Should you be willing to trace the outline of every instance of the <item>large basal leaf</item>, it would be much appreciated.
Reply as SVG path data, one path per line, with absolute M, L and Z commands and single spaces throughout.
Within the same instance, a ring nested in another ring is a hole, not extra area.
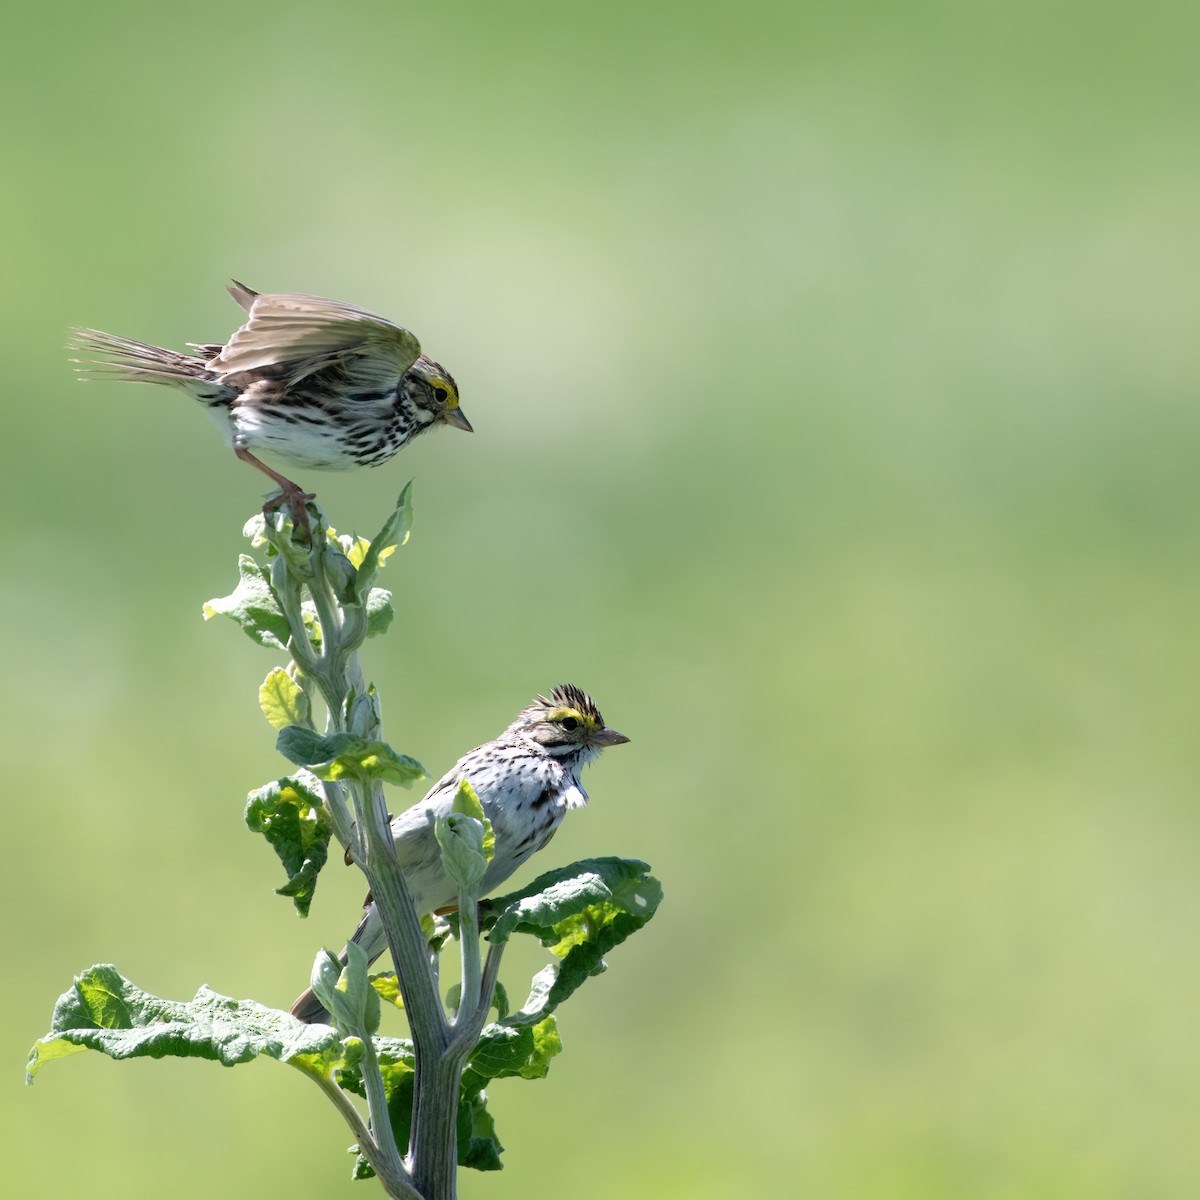
M 197 1057 L 232 1066 L 265 1056 L 291 1064 L 308 1073 L 331 1077 L 333 1072 L 358 1056 L 353 1046 L 344 1045 L 331 1026 L 301 1023 L 290 1015 L 249 1000 L 235 1000 L 202 987 L 191 1002 L 168 1001 L 137 989 L 111 965 L 97 965 L 82 973 L 55 1006 L 50 1032 L 34 1045 L 26 1071 L 29 1083 L 45 1063 L 91 1048 L 117 1060 L 144 1057 Z

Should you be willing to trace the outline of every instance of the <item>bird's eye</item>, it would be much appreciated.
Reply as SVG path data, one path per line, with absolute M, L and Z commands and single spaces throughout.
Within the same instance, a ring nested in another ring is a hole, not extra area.
M 440 402 L 444 402 L 448 399 L 449 393 L 447 389 L 436 385 L 433 389 L 434 397 Z
M 560 723 L 563 729 L 567 731 L 573 731 L 579 728 L 580 722 L 576 717 L 569 716 L 563 718 Z

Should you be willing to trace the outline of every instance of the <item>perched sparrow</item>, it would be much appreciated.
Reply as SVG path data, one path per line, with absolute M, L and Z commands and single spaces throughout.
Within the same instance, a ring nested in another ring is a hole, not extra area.
M 520 865 L 549 842 L 567 810 L 587 803 L 580 781 L 582 767 L 604 748 L 629 741 L 628 737 L 606 726 L 593 700 L 577 686 L 566 684 L 554 688 L 548 697 L 538 696 L 499 737 L 467 753 L 431 788 L 423 800 L 396 816 L 390 824 L 397 854 L 415 909 L 419 915 L 457 904 L 458 888 L 444 872 L 434 829 L 437 818 L 449 814 L 461 779 L 470 781 L 495 834 L 495 854 L 479 886 L 481 898 L 506 880 Z M 388 948 L 383 922 L 371 897 L 367 896 L 365 912 L 352 937 L 373 961 Z M 326 1020 L 327 1012 L 309 989 L 292 1005 L 291 1014 L 307 1022 Z

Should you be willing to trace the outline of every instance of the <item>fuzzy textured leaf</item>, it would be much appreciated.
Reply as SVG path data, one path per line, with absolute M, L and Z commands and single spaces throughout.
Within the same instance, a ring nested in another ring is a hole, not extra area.
M 26 1070 L 29 1082 L 45 1063 L 89 1048 L 116 1060 L 143 1057 L 197 1057 L 235 1066 L 264 1055 L 330 1079 L 347 1059 L 337 1032 L 327 1025 L 306 1025 L 287 1014 L 248 1000 L 233 1000 L 202 986 L 191 1002 L 168 1001 L 142 991 L 127 980 L 112 965 L 101 964 L 84 971 L 55 1005 L 50 1033 L 35 1044 Z
M 458 886 L 461 893 L 473 890 L 487 871 L 488 859 L 484 853 L 484 827 L 482 822 L 466 815 L 453 812 L 447 816 L 437 818 L 434 829 L 441 854 L 441 863 L 446 873 Z
M 251 831 L 262 834 L 279 858 L 288 876 L 287 882 L 276 890 L 276 894 L 291 897 L 298 913 L 303 917 L 308 915 L 319 873 L 325 864 L 332 830 L 324 809 L 318 780 L 301 773 L 272 782 L 248 795 L 244 820 Z
M 488 864 L 492 861 L 495 851 L 495 836 L 492 823 L 485 814 L 476 792 L 465 776 L 459 783 L 451 809 L 451 813 L 459 813 L 472 818 L 479 822 L 483 828 L 482 852 Z
M 605 970 L 604 955 L 651 920 L 662 898 L 662 887 L 642 861 L 599 857 L 546 873 L 524 888 L 509 895 L 484 901 L 479 908 L 489 942 L 503 942 L 515 931 L 535 936 L 563 961 L 536 976 L 532 994 L 523 1009 L 508 1018 L 508 1023 L 534 1023 L 549 1015 L 589 977 Z
M 403 1009 L 403 1000 L 400 992 L 398 978 L 395 972 L 383 972 L 370 976 L 369 981 L 382 1001 L 393 1005 L 398 1008 Z
M 323 949 L 317 953 L 309 984 L 317 998 L 332 1017 L 339 1030 L 346 1035 L 365 1037 L 374 1034 L 378 1027 L 381 1013 L 380 997 L 368 979 L 368 962 L 366 953 L 358 943 L 349 941 L 345 950 L 346 961 L 344 965 L 330 951 Z
M 370 589 L 366 602 L 367 624 L 367 638 L 378 636 L 386 632 L 395 617 L 395 611 L 392 601 L 392 593 L 388 589 L 375 587 Z
M 260 707 L 270 724 L 278 730 L 291 725 L 307 725 L 311 719 L 311 703 L 308 695 L 283 667 L 277 667 L 270 672 L 259 689 L 259 699 Z
M 377 779 L 407 787 L 425 776 L 424 768 L 414 758 L 396 753 L 387 743 L 367 740 L 350 733 L 323 735 L 303 726 L 290 726 L 281 730 L 276 743 L 277 750 L 292 762 L 308 767 L 317 778 L 327 782 L 348 778 L 366 781 Z
M 562 1046 L 555 1018 L 550 1015 L 534 1025 L 513 1025 L 506 1022 L 499 1022 L 485 1027 L 463 1073 L 463 1088 L 465 1092 L 483 1089 L 491 1079 L 510 1077 L 530 1079 L 542 1078 L 548 1073 L 550 1059 L 561 1052 Z
M 211 600 L 202 607 L 205 621 L 217 615 L 225 615 L 234 620 L 250 638 L 264 646 L 285 650 L 290 634 L 288 623 L 277 598 L 270 584 L 268 572 L 250 556 L 242 554 L 239 558 L 239 581 L 234 591 L 228 596 Z
M 487 1106 L 487 1095 L 481 1091 L 460 1097 L 457 1127 L 457 1155 L 459 1164 L 479 1171 L 500 1170 L 503 1166 L 501 1155 L 504 1148 L 497 1135 L 494 1120 Z

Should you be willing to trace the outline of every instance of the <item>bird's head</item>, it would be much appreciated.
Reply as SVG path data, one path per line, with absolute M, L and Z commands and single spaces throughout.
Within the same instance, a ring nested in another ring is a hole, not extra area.
M 548 696 L 539 696 L 519 714 L 513 727 L 514 731 L 538 743 L 546 753 L 556 757 L 568 757 L 582 752 L 590 757 L 606 747 L 628 742 L 629 738 L 606 725 L 594 701 L 582 689 L 570 684 L 562 684 L 552 689 Z
M 416 410 L 423 424 L 442 423 L 469 432 L 474 430 L 459 406 L 459 393 L 452 376 L 439 364 L 421 354 L 402 379 L 401 390 L 405 398 Z

